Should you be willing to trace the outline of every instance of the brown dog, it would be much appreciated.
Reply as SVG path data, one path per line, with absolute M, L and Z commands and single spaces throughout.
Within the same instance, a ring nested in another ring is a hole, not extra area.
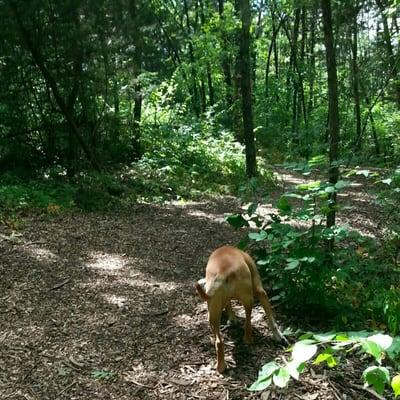
M 230 321 L 235 318 L 230 302 L 232 299 L 239 300 L 244 307 L 246 316 L 244 334 L 244 341 L 247 343 L 252 343 L 251 314 L 254 302 L 254 295 L 258 298 L 266 314 L 269 325 L 276 340 L 281 342 L 288 343 L 277 326 L 272 313 L 272 309 L 267 295 L 262 286 L 261 280 L 255 264 L 252 258 L 246 253 L 236 248 L 229 246 L 223 246 L 214 251 L 209 258 L 206 270 L 206 278 L 199 280 L 196 284 L 196 288 L 199 295 L 202 299 L 208 303 L 209 321 L 211 328 L 215 338 L 215 344 L 217 355 L 217 370 L 221 373 L 225 370 L 226 366 L 224 355 L 223 341 L 220 330 L 220 320 L 223 309 L 226 309 Z

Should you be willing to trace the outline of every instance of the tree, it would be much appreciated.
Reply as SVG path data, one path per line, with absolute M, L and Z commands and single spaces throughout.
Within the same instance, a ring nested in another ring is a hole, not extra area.
M 339 114 L 338 91 L 337 69 L 336 60 L 336 54 L 333 34 L 331 0 L 321 0 L 324 36 L 326 55 L 326 62 L 328 78 L 328 91 L 329 103 L 328 107 L 329 121 L 328 125 L 329 139 L 329 180 L 330 184 L 334 185 L 338 182 L 339 172 L 338 162 L 339 156 Z M 335 225 L 336 205 L 336 193 L 333 191 L 330 195 L 329 211 L 327 215 L 327 227 L 331 227 Z M 333 240 L 330 245 L 333 246 Z
M 250 35 L 251 13 L 250 3 L 249 0 L 240 0 L 241 33 L 240 56 L 241 85 L 242 103 L 242 112 L 244 135 L 246 162 L 246 173 L 249 178 L 257 176 L 256 152 L 253 124 L 252 100 L 251 79 L 250 52 Z

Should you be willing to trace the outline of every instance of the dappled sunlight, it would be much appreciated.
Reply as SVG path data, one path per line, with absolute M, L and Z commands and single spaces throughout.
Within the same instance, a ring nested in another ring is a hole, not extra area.
M 45 248 L 34 245 L 29 245 L 29 244 L 24 247 L 25 252 L 29 254 L 32 257 L 39 261 L 43 261 L 52 262 L 56 261 L 60 258 L 59 257 L 51 251 Z
M 224 223 L 225 221 L 224 216 L 219 215 L 210 213 L 207 213 L 203 211 L 197 210 L 189 210 L 187 213 L 188 215 L 196 217 L 205 218 L 206 218 L 213 221 L 213 222 Z
M 109 303 L 117 306 L 120 308 L 124 307 L 127 304 L 125 303 L 129 300 L 126 297 L 114 295 L 107 294 L 103 294 L 102 297 Z
M 90 255 L 91 261 L 86 264 L 91 269 L 107 271 L 111 272 L 123 269 L 127 265 L 127 260 L 122 257 L 121 255 L 98 252 L 91 252 Z

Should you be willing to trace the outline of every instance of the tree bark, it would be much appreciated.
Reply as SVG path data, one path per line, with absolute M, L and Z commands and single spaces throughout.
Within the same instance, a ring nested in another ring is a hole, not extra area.
M 352 57 L 351 61 L 352 79 L 353 92 L 354 104 L 355 120 L 356 124 L 356 138 L 361 134 L 361 112 L 360 99 L 359 80 L 358 57 L 358 29 L 357 25 L 358 5 L 356 4 L 353 9 L 352 21 L 351 25 L 352 31 Z M 358 151 L 360 151 L 362 146 L 362 139 L 358 143 Z
M 255 142 L 253 126 L 252 101 L 251 76 L 250 55 L 250 36 L 251 10 L 249 0 L 240 0 L 241 33 L 240 54 L 241 85 L 242 101 L 242 109 L 244 136 L 246 159 L 246 173 L 249 178 L 255 177 L 257 175 L 256 154 Z
M 229 57 L 228 57 L 226 49 L 228 45 L 224 32 L 222 32 L 223 49 L 221 53 L 222 59 L 222 68 L 224 77 L 226 97 L 226 101 L 227 109 L 231 109 L 233 102 L 232 78 Z M 224 19 L 224 15 L 223 11 L 224 7 L 224 0 L 218 0 L 218 8 L 220 19 L 222 20 Z
M 400 82 L 399 71 L 397 65 L 398 60 L 396 58 L 391 39 L 391 35 L 390 33 L 389 26 L 387 18 L 385 14 L 386 5 L 384 0 L 376 0 L 376 3 L 381 13 L 383 27 L 384 31 L 383 31 L 386 48 L 388 59 L 388 64 L 390 68 L 392 77 L 394 81 L 394 87 L 397 107 L 400 111 Z
M 337 74 L 336 55 L 333 32 L 332 21 L 331 0 L 321 0 L 323 22 L 324 38 L 326 53 L 326 59 L 328 79 L 328 90 L 329 104 L 328 108 L 329 118 L 328 130 L 329 134 L 329 181 L 333 186 L 337 183 L 339 175 L 339 169 L 337 164 L 339 156 L 339 118 L 338 95 L 338 85 Z M 329 200 L 329 210 L 327 214 L 327 227 L 331 227 L 335 225 L 336 207 L 336 193 L 331 193 Z M 334 241 L 331 239 L 329 246 L 333 250 Z

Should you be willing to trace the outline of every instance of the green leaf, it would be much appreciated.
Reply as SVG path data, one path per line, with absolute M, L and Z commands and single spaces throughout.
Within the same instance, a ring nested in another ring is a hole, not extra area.
M 313 364 L 317 365 L 325 361 L 329 368 L 331 368 L 337 365 L 336 359 L 333 356 L 333 349 L 330 347 L 328 347 L 323 353 L 319 354 L 315 360 L 314 360 Z
M 241 228 L 239 227 L 247 226 L 249 225 L 247 221 L 243 218 L 241 214 L 232 214 L 234 215 L 227 216 L 225 219 L 228 223 L 236 229 Z
M 259 231 L 261 232 L 255 233 L 257 232 L 252 232 L 248 234 L 249 239 L 257 241 L 261 241 L 266 239 L 268 237 L 268 233 L 266 231 L 262 230 Z
M 383 350 L 387 350 L 391 346 L 393 342 L 393 338 L 391 336 L 382 334 L 377 334 L 368 337 L 368 341 L 371 341 L 375 343 L 380 346 Z
M 295 362 L 299 363 L 307 361 L 313 357 L 317 351 L 317 346 L 314 344 L 310 344 L 306 343 L 303 341 L 295 343 L 295 344 L 292 351 L 292 357 Z
M 271 385 L 272 381 L 272 377 L 269 377 L 269 378 L 258 380 L 251 385 L 248 389 L 250 391 L 260 391 L 265 389 Z
M 328 186 L 323 190 L 327 193 L 334 193 L 335 191 L 335 187 L 330 185 L 331 186 Z
M 257 203 L 250 203 L 247 209 L 247 213 L 250 217 L 252 215 L 256 212 L 258 205 Z
M 259 379 L 262 378 L 266 378 L 270 376 L 281 367 L 274 361 L 271 361 L 263 366 L 259 372 Z
M 277 207 L 281 212 L 285 214 L 290 212 L 292 208 L 287 198 L 283 196 L 282 195 L 278 201 L 277 206 Z
M 273 375 L 273 383 L 277 386 L 281 388 L 282 388 L 286 387 L 290 379 L 290 374 L 286 368 L 287 367 L 281 367 L 279 370 L 279 372 L 277 374 Z
M 285 270 L 290 270 L 294 269 L 298 267 L 300 263 L 300 261 L 296 259 L 288 259 L 287 262 L 288 260 L 287 267 L 286 266 Z
M 335 184 L 335 189 L 340 190 L 348 186 L 349 182 L 348 181 L 340 180 Z
M 288 364 L 287 362 L 286 368 L 290 375 L 296 380 L 300 379 L 299 378 L 300 373 L 302 373 L 303 372 L 305 367 L 305 363 L 300 363 L 300 364 L 292 360 Z
M 398 336 L 394 338 L 391 346 L 387 349 L 387 353 L 389 357 L 393 360 L 395 360 L 398 358 L 400 358 L 400 336 L 399 338 Z
M 99 380 L 112 378 L 115 374 L 116 373 L 108 371 L 100 370 L 93 370 L 91 374 L 92 378 Z
M 399 395 L 400 397 L 400 374 L 395 376 L 394 376 L 391 382 L 391 386 L 394 392 L 396 399 Z
M 388 185 L 391 185 L 392 181 L 392 179 L 390 178 L 386 178 L 388 179 L 383 179 L 381 182 Z
M 321 333 L 315 334 L 313 335 L 314 339 L 318 341 L 319 342 L 326 342 L 331 341 L 335 338 L 336 334 L 336 333 L 329 332 L 327 333 Z
M 386 367 L 378 366 L 371 366 L 366 369 L 363 373 L 363 378 L 365 382 L 369 385 L 374 387 L 375 391 L 379 394 L 383 394 L 384 390 L 385 384 L 390 382 L 390 376 L 389 372 Z
M 362 346 L 362 348 L 366 353 L 371 354 L 380 364 L 382 357 L 382 351 L 383 351 L 382 347 L 378 344 L 374 342 L 367 339 L 366 339 L 361 342 Z
M 366 177 L 368 177 L 369 176 L 371 172 L 368 170 L 360 170 L 356 172 L 356 175 L 362 175 Z

